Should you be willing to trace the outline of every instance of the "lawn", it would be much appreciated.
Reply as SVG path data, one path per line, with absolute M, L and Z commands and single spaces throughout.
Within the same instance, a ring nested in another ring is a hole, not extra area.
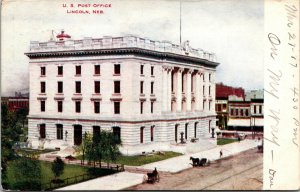
M 174 157 L 182 155 L 181 153 L 171 152 L 164 152 L 164 154 L 154 154 L 148 155 L 130 156 L 119 156 L 116 161 L 115 163 L 121 164 L 134 166 L 138 166 L 154 162 L 163 160 Z
M 103 169 L 96 168 L 96 173 L 92 175 L 93 168 L 84 167 L 77 165 L 71 165 L 65 164 L 64 173 L 59 177 L 62 181 L 68 178 L 72 179 L 68 179 L 68 183 L 66 181 L 58 186 L 51 183 L 51 180 L 54 179 L 54 175 L 51 169 L 51 163 L 49 162 L 44 161 L 40 161 L 41 167 L 41 177 L 42 189 L 51 189 L 64 186 L 68 184 L 71 184 L 77 183 L 86 180 L 98 177 L 107 175 L 112 174 L 116 172 L 115 170 Z M 14 183 L 13 170 L 8 165 L 7 176 L 8 174 L 7 181 L 9 183 Z M 85 177 L 84 178 L 80 175 L 85 175 Z M 75 177 L 75 176 L 81 176 L 76 178 Z
M 223 145 L 231 143 L 239 141 L 237 139 L 225 138 L 218 138 L 217 141 L 217 145 Z

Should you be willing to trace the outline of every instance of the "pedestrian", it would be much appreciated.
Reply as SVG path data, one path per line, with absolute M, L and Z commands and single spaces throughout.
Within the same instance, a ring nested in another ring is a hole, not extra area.
M 238 136 L 238 142 L 242 141 L 241 140 L 240 136 L 239 138 Z
M 220 158 L 222 158 L 223 153 L 222 152 L 222 148 L 220 151 Z

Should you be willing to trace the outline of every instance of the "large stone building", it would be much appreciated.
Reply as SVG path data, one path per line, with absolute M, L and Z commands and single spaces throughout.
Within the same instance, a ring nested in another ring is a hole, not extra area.
M 29 58 L 30 86 L 29 140 L 33 147 L 43 146 L 49 148 L 78 145 L 82 142 L 82 137 L 85 132 L 95 133 L 101 130 L 111 130 L 122 142 L 121 152 L 129 155 L 156 150 L 168 150 L 170 146 L 180 141 L 181 132 L 184 136 L 184 139 L 188 141 L 192 138 L 210 138 L 212 129 L 215 124 L 216 115 L 215 110 L 215 70 L 218 65 L 213 54 L 191 48 L 187 41 L 182 46 L 173 44 L 168 41 L 155 41 L 130 35 L 122 37 L 85 38 L 81 40 L 71 40 L 69 36 L 62 32 L 56 41 L 40 42 L 32 41 L 30 45 L 30 51 L 25 53 Z

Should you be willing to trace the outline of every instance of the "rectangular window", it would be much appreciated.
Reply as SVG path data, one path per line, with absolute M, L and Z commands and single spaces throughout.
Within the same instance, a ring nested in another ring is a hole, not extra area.
M 243 116 L 244 116 L 244 112 L 242 108 L 240 111 L 240 115 Z
M 80 81 L 76 81 L 75 84 L 76 93 L 81 93 L 81 82 Z
M 245 116 L 248 116 L 249 114 L 248 109 L 246 109 L 245 112 Z
M 114 81 L 114 93 L 120 93 L 120 81 Z
M 143 94 L 143 83 L 145 82 L 141 81 L 140 82 L 140 94 Z
M 94 113 L 100 113 L 100 102 L 99 101 L 95 101 L 94 104 Z
M 203 86 L 203 95 L 205 95 L 205 86 Z
M 209 86 L 209 97 L 211 94 L 211 86 Z
M 143 137 L 144 131 L 144 127 L 141 127 L 140 130 L 140 143 L 143 143 Z
M 81 75 L 81 66 L 76 66 L 76 75 Z
M 81 102 L 80 101 L 76 101 L 75 104 L 75 111 L 76 113 L 80 113 L 81 111 Z
M 57 101 L 58 108 L 58 112 L 63 112 L 63 101 Z
M 151 105 L 151 113 L 153 113 L 154 109 L 154 102 L 152 100 Z
M 42 139 L 46 138 L 46 125 L 44 124 L 40 124 L 39 126 L 40 138 Z
M 239 109 L 235 109 L 235 116 L 238 116 L 239 115 L 238 110 Z
M 59 93 L 63 93 L 63 82 L 59 81 L 58 83 L 57 81 L 57 87 L 58 85 L 57 92 Z
M 93 136 L 98 135 L 100 135 L 100 130 L 101 132 L 100 127 L 101 126 L 93 126 Z
M 63 66 L 59 66 L 57 67 L 58 71 L 58 75 L 61 76 L 63 75 Z
M 120 75 L 120 64 L 115 64 L 114 67 L 114 74 L 116 75 Z
M 151 66 L 151 76 L 154 76 L 154 66 Z
M 154 94 L 154 82 L 151 82 L 151 94 Z
M 94 74 L 96 75 L 100 75 L 100 65 L 95 65 L 94 68 Z
M 254 105 L 254 114 L 256 114 L 256 105 Z
M 234 114 L 234 109 L 231 109 L 230 113 L 232 117 Z
M 211 101 L 209 101 L 209 110 L 211 110 Z
M 63 138 L 63 125 L 61 124 L 57 124 L 56 126 L 57 134 L 57 138 L 58 140 L 62 140 Z
M 42 66 L 44 67 L 41 67 L 41 76 L 45 76 L 46 74 L 46 67 Z
M 140 102 L 140 113 L 143 114 L 143 102 Z
M 205 74 L 203 72 L 203 81 L 205 81 Z
M 262 107 L 263 106 L 259 105 L 259 114 L 262 114 Z
M 151 126 L 150 135 L 151 142 L 154 141 L 154 126 Z
M 46 91 L 46 82 L 40 82 L 41 89 L 41 93 L 45 93 Z
M 95 81 L 94 84 L 94 89 L 95 93 L 100 93 L 100 81 Z
M 41 100 L 43 101 L 40 101 L 41 107 L 40 105 L 41 109 L 41 112 L 45 112 L 45 100 Z
M 209 82 L 211 82 L 211 74 L 209 74 Z
M 205 108 L 205 100 L 203 100 L 203 111 Z
M 114 102 L 114 114 L 120 114 L 120 102 Z
M 143 75 L 144 73 L 144 65 L 140 65 L 140 74 Z

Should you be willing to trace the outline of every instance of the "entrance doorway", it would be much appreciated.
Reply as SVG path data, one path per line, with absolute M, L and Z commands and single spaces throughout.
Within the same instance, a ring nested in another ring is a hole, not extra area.
M 177 144 L 178 137 L 177 139 L 178 132 L 178 128 L 179 124 L 176 124 L 175 127 L 175 141 Z
M 82 142 L 82 126 L 80 125 L 74 125 L 74 145 L 80 145 Z

